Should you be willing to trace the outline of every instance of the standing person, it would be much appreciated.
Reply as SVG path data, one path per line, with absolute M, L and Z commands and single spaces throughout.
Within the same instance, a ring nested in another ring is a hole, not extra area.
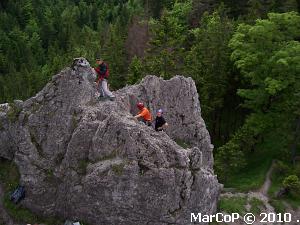
M 115 98 L 115 96 L 110 92 L 108 88 L 108 84 L 109 70 L 108 66 L 103 60 L 101 57 L 97 57 L 96 59 L 96 63 L 98 66 L 94 68 L 95 71 L 97 75 L 97 81 L 96 79 L 98 90 L 99 88 L 100 97 L 99 95 L 99 100 L 107 98 L 111 99 L 109 100 L 114 100 Z
M 163 110 L 162 109 L 158 109 L 160 110 L 157 110 L 157 115 L 155 121 L 155 130 L 158 131 L 163 131 L 168 125 L 166 121 L 162 115 L 163 114 Z
M 152 122 L 152 117 L 150 111 L 146 108 L 142 102 L 138 102 L 140 103 L 137 103 L 137 107 L 139 110 L 139 114 L 134 117 L 137 118 L 142 118 L 142 120 L 146 125 L 150 126 L 152 125 L 151 120 Z

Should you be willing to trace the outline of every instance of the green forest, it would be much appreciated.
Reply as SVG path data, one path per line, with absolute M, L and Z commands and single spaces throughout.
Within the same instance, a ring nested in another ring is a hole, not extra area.
M 272 161 L 276 161 L 269 195 L 275 208 L 279 210 L 283 208 L 282 199 L 293 205 L 300 206 L 300 13 L 300 0 L 251 0 L 245 1 L 229 0 L 80 0 L 1 0 L 0 5 L 0 103 L 11 102 L 15 99 L 25 100 L 41 90 L 51 77 L 70 64 L 73 58 L 81 56 L 86 57 L 93 66 L 96 56 L 100 54 L 109 65 L 111 90 L 116 90 L 128 84 L 134 84 L 150 73 L 168 79 L 176 75 L 182 75 L 193 78 L 198 90 L 202 113 L 214 145 L 214 168 L 220 182 L 227 188 L 233 188 L 239 191 L 257 190 L 262 184 Z M 278 199 L 275 193 L 281 188 L 286 188 L 287 193 Z

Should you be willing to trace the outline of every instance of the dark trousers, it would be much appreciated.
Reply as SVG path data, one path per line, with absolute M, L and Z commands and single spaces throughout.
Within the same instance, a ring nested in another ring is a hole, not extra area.
M 148 121 L 143 119 L 142 121 L 148 126 L 152 126 L 152 125 L 151 121 Z

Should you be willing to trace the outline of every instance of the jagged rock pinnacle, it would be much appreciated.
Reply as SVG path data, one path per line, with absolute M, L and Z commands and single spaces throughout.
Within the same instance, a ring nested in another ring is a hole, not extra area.
M 215 212 L 221 186 L 213 172 L 213 158 L 210 138 L 201 114 L 197 91 L 193 79 L 177 76 L 168 81 L 154 76 L 147 76 L 138 84 L 126 87 L 115 92 L 116 98 L 114 102 L 98 102 L 95 97 L 96 89 L 93 72 L 88 62 L 82 58 L 74 59 L 73 65 L 57 74 L 37 95 L 23 102 L 18 100 L 13 104 L 0 104 L 0 156 L 14 161 L 18 166 L 21 176 L 21 184 L 25 185 L 27 196 L 23 202 L 24 206 L 39 214 L 81 220 L 93 225 L 126 225 L 137 225 L 190 224 L 190 213 L 211 214 Z M 136 121 L 132 115 L 137 113 L 136 102 L 142 100 L 153 113 L 159 108 L 163 108 L 165 117 L 170 125 L 166 133 L 158 132 Z M 183 143 L 187 146 L 183 147 L 176 143 Z

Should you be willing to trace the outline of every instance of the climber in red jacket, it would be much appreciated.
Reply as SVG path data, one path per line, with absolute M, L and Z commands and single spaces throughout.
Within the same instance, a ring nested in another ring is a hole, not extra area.
M 114 100 L 115 98 L 115 97 L 112 92 L 110 92 L 108 88 L 108 84 L 109 70 L 108 66 L 103 60 L 101 57 L 97 57 L 96 59 L 96 63 L 98 66 L 94 68 L 95 72 L 97 76 L 97 80 L 96 80 L 98 88 L 99 88 L 99 94 L 100 92 L 99 100 L 107 98 L 111 99 L 109 100 Z

